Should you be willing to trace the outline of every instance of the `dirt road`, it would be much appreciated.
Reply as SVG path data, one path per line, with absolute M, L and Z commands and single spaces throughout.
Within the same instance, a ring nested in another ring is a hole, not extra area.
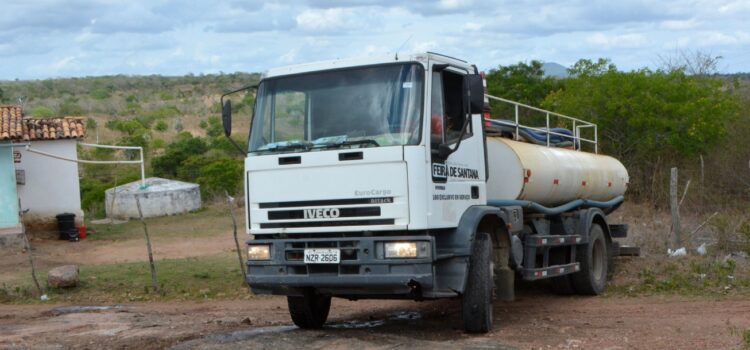
M 461 331 L 459 302 L 450 300 L 431 302 L 391 301 L 357 301 L 335 300 L 328 325 L 322 330 L 304 331 L 293 326 L 287 314 L 285 299 L 276 297 L 258 297 L 249 301 L 180 302 L 119 305 L 104 307 L 39 306 L 0 306 L 0 348 L 132 348 L 145 349 L 164 348 L 187 349 L 243 348 L 264 349 L 372 349 L 413 348 L 452 349 L 460 348 L 483 349 L 581 348 L 590 349 L 707 349 L 736 348 L 742 347 L 742 332 L 750 328 L 750 300 L 733 299 L 717 301 L 676 297 L 614 298 L 562 297 L 542 294 L 522 296 L 513 303 L 498 303 L 495 310 L 495 328 L 490 334 L 478 336 L 468 335 Z

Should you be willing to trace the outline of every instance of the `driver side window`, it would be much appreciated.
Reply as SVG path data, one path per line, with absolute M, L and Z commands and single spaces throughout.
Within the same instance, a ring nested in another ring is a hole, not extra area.
M 457 142 L 465 121 L 465 114 L 462 107 L 463 75 L 447 70 L 439 72 L 432 72 L 432 79 L 431 112 L 431 144 L 434 149 L 441 143 L 451 144 Z M 471 130 L 469 129 L 465 135 L 468 136 Z

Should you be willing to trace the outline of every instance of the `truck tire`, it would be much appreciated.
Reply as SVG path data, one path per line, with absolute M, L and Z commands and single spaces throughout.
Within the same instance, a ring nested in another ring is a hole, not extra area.
M 604 234 L 602 227 L 598 224 L 592 224 L 589 234 L 589 243 L 577 249 L 577 259 L 580 264 L 580 271 L 571 275 L 571 281 L 575 290 L 578 294 L 589 295 L 600 295 L 605 289 L 607 280 L 608 272 L 609 255 L 608 250 L 609 245 Z
M 486 333 L 492 328 L 493 316 L 493 299 L 494 287 L 492 259 L 492 242 L 488 233 L 480 232 L 476 236 L 469 262 L 469 269 L 466 286 L 462 298 L 462 315 L 465 331 L 471 333 Z
M 317 295 L 310 291 L 306 291 L 302 296 L 287 296 L 288 306 L 289 312 L 294 324 L 303 329 L 320 329 L 326 321 L 330 310 L 331 300 L 331 296 Z

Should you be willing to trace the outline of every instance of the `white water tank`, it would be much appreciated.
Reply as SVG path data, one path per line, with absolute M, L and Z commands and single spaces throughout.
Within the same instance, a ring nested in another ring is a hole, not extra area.
M 599 201 L 607 201 L 625 193 L 629 179 L 627 169 L 616 159 L 609 156 L 561 148 L 549 147 L 497 137 L 487 137 L 489 176 L 487 185 L 488 199 L 516 199 L 533 201 L 546 206 L 554 206 L 566 203 L 576 199 L 587 199 Z
M 200 188 L 198 184 L 153 177 L 145 179 L 145 185 L 138 181 L 105 190 L 105 210 L 108 218 L 120 219 L 139 218 L 136 197 L 138 197 L 144 217 L 154 217 L 179 214 L 197 210 L 201 208 Z

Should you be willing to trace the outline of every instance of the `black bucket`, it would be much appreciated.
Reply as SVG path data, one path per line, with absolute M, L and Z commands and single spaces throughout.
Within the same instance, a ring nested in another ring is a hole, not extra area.
M 67 213 L 63 213 L 55 216 L 58 222 L 59 235 L 59 239 L 61 240 L 78 241 L 78 231 L 75 225 L 75 214 Z

